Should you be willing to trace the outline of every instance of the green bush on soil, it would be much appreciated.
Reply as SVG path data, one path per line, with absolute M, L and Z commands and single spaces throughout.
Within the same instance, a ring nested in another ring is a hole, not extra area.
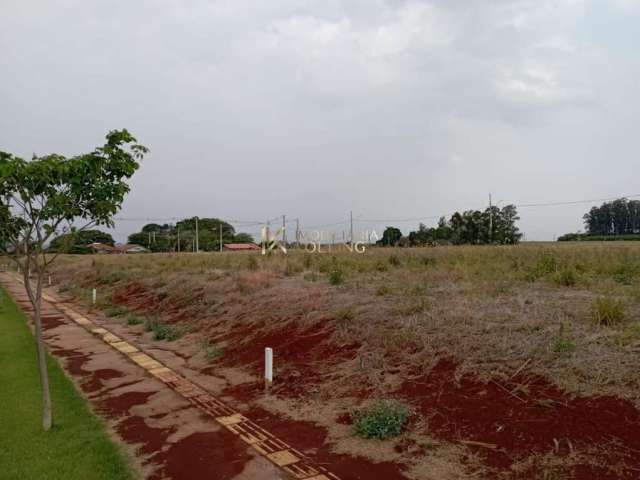
M 409 408 L 401 403 L 396 401 L 379 401 L 371 407 L 354 413 L 352 416 L 354 423 L 356 435 L 366 438 L 387 439 L 396 436 L 400 434 L 410 414 Z

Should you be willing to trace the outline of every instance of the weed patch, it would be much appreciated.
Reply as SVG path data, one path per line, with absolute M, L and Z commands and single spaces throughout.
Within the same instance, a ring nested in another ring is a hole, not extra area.
M 394 437 L 400 434 L 410 414 L 409 408 L 403 404 L 395 401 L 379 401 L 369 408 L 356 412 L 352 416 L 356 434 L 361 437 L 382 440 Z
M 624 305 L 622 301 L 613 299 L 608 297 L 602 297 L 595 300 L 592 309 L 592 315 L 596 324 L 604 326 L 611 326 L 618 323 L 624 319 Z

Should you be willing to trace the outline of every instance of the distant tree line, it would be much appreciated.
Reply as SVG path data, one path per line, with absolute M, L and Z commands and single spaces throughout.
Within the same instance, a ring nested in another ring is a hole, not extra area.
M 387 227 L 377 244 L 381 246 L 418 246 L 442 244 L 515 244 L 519 242 L 522 236 L 516 224 L 520 218 L 514 205 L 508 205 L 502 208 L 494 206 L 483 210 L 471 210 L 455 213 L 448 219 L 441 217 L 436 227 L 428 227 L 421 223 L 417 231 L 412 231 L 405 237 L 397 227 Z
M 586 233 L 571 233 L 560 236 L 557 241 L 595 240 L 640 240 L 640 200 L 629 200 L 626 198 L 621 198 L 613 201 L 605 202 L 599 206 L 593 206 L 583 217 Z
M 187 252 L 196 250 L 196 217 L 180 220 L 175 224 L 161 224 L 152 223 L 145 225 L 140 232 L 132 234 L 127 238 L 129 243 L 141 245 L 155 252 L 180 251 Z M 220 230 L 222 230 L 222 243 L 249 243 L 254 241 L 251 235 L 244 233 L 236 233 L 232 225 L 218 218 L 198 218 L 197 224 L 198 240 L 198 247 L 200 251 L 218 251 L 220 247 Z
M 154 252 L 164 252 L 177 251 L 190 252 L 195 250 L 195 240 L 196 236 L 195 217 L 179 221 L 175 225 L 150 223 L 142 227 L 141 231 L 129 235 L 128 243 L 143 246 Z M 220 228 L 222 228 L 222 243 L 250 243 L 254 241 L 251 235 L 244 233 L 236 233 L 234 227 L 228 223 L 216 218 L 198 218 L 198 242 L 200 251 L 218 251 L 220 247 Z M 58 236 L 52 240 L 48 247 L 48 251 L 53 252 L 77 254 L 93 253 L 88 245 L 94 243 L 101 243 L 113 246 L 115 243 L 113 237 L 108 233 L 97 230 L 84 230 Z

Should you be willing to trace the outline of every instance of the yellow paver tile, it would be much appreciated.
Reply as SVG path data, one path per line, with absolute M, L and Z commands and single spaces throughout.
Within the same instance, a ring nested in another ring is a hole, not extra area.
M 240 423 L 247 420 L 244 416 L 239 413 L 237 413 L 232 415 L 228 416 L 217 417 L 216 420 L 223 425 L 231 425 L 235 424 Z
M 295 463 L 299 461 L 299 458 L 292 453 L 288 450 L 284 450 L 276 452 L 266 455 L 272 462 L 281 467 Z
M 115 342 L 111 344 L 112 346 L 118 350 L 123 353 L 132 353 L 140 351 L 137 348 L 130 344 L 124 341 L 120 341 L 122 342 Z
M 113 334 L 109 332 L 105 334 L 102 337 L 105 342 L 112 344 L 115 343 L 123 341 L 122 340 L 122 339 Z

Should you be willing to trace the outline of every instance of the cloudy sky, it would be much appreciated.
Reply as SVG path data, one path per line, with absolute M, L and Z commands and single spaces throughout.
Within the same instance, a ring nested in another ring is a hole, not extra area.
M 152 150 L 135 178 L 120 218 L 168 218 L 195 215 L 257 221 L 285 214 L 305 227 L 346 221 L 352 209 L 358 229 L 384 227 L 392 219 L 428 218 L 461 209 L 486 207 L 489 192 L 497 202 L 521 204 L 603 198 L 639 193 L 637 146 L 640 117 L 640 1 L 630 0 L 456 0 L 188 1 L 60 1 L 0 0 L 0 149 L 26 156 L 56 152 L 75 155 L 100 144 L 107 130 L 126 127 Z M 546 239 L 581 228 L 581 215 L 590 205 L 520 208 L 521 228 L 529 239 Z M 120 240 L 144 222 L 122 220 L 115 228 Z M 395 221 L 405 232 L 416 227 L 417 221 Z

